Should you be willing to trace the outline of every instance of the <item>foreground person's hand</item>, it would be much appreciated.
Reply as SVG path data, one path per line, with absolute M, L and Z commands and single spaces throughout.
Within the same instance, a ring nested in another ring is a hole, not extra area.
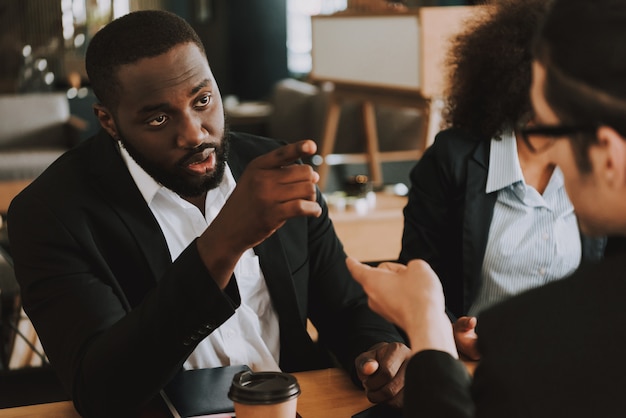
M 409 337 L 412 353 L 428 349 L 438 350 L 450 353 L 453 357 L 458 358 L 451 324 L 445 312 L 445 301 L 440 281 L 428 264 L 422 260 L 411 260 L 406 267 L 395 263 L 384 263 L 376 268 L 363 264 L 350 257 L 347 260 L 347 265 L 352 275 L 363 287 L 368 296 L 368 304 L 375 311 L 404 330 Z

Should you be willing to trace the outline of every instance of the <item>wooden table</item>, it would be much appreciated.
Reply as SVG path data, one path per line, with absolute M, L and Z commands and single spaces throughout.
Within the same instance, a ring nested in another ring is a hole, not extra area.
M 28 185 L 33 180 L 29 179 L 27 180 L 18 180 L 0 181 L 0 214 L 6 214 L 9 206 L 12 199 Z
M 14 197 L 26 187 L 33 180 L 29 179 L 27 180 L 16 180 L 0 181 L 0 245 L 7 246 L 8 240 L 5 221 L 9 206 Z
M 376 203 L 374 207 L 364 212 L 359 212 L 353 208 L 348 207 L 342 210 L 329 205 L 329 215 L 334 225 L 337 234 L 344 246 L 346 254 L 353 257 L 362 262 L 396 260 L 400 253 L 404 219 L 402 211 L 407 202 L 407 198 L 379 191 L 376 195 Z
M 357 388 L 352 382 L 346 372 L 341 369 L 333 368 L 305 372 L 293 373 L 298 380 L 302 392 L 298 400 L 297 409 L 302 418 L 330 417 L 335 418 L 349 418 L 356 413 L 373 405 L 367 399 L 363 391 Z M 70 401 L 59 402 L 5 409 L 0 409 L 0 418 L 81 418 Z M 471 375 L 476 367 L 476 362 L 464 362 Z M 162 417 L 166 417 L 170 413 L 163 413 Z
M 303 418 L 331 417 L 335 418 L 348 418 L 360 411 L 373 405 L 367 399 L 364 392 L 356 387 L 345 372 L 340 369 L 326 369 L 314 371 L 295 373 L 301 388 L 302 393 L 298 400 L 297 410 Z
M 355 413 L 372 406 L 365 396 L 364 392 L 354 386 L 347 374 L 342 369 L 326 369 L 313 371 L 294 373 L 300 385 L 302 393 L 298 399 L 298 411 L 303 418 L 331 417 L 342 418 L 349 418 Z M 81 418 L 70 401 L 13 408 L 0 410 L 0 418 Z

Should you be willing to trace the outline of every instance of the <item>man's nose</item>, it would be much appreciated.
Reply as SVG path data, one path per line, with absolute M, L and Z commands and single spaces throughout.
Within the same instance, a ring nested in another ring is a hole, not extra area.
M 177 138 L 177 146 L 184 148 L 194 148 L 208 140 L 209 133 L 204 127 L 201 119 L 198 115 L 188 114 L 184 114 L 179 123 Z

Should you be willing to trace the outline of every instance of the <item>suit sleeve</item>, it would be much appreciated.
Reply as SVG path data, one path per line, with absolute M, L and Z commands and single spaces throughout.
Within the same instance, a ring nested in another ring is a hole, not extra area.
M 465 366 L 447 353 L 433 350 L 427 350 L 418 353 L 411 359 L 407 367 L 405 379 L 404 410 L 404 416 L 410 417 L 433 418 L 469 418 L 474 417 L 475 409 L 471 394 L 471 379 Z
M 96 417 L 124 416 L 137 410 L 156 395 L 180 367 L 199 342 L 233 314 L 240 301 L 234 282 L 223 293 L 215 284 L 201 261 L 194 241 L 159 279 L 159 285 L 152 284 L 152 290 L 132 309 L 120 284 L 110 269 L 115 267 L 104 261 L 94 242 L 101 238 L 89 225 L 95 218 L 83 218 L 73 213 L 58 213 L 42 202 L 31 192 L 15 199 L 9 215 L 11 245 L 25 309 L 41 338 L 45 351 L 82 416 Z M 135 267 L 146 262 L 140 254 L 131 252 L 136 243 L 130 238 L 113 234 L 119 240 L 111 245 L 127 249 L 126 259 L 119 261 L 124 270 L 136 273 L 131 279 L 139 282 L 154 280 L 146 271 Z M 116 229 L 115 218 L 108 220 L 109 229 Z

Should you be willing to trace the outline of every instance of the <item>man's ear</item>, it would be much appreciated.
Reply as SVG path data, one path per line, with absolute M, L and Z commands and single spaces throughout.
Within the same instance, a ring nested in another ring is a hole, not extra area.
M 620 187 L 622 188 L 626 186 L 626 138 L 622 137 L 619 133 L 609 126 L 602 126 L 598 128 L 597 134 L 598 144 L 594 145 L 590 148 L 590 156 L 595 170 L 599 170 L 600 178 L 604 180 L 609 187 Z
M 111 136 L 116 139 L 119 138 L 118 131 L 113 117 L 111 112 L 106 107 L 98 103 L 93 106 L 94 113 L 100 124 L 103 129 Z

